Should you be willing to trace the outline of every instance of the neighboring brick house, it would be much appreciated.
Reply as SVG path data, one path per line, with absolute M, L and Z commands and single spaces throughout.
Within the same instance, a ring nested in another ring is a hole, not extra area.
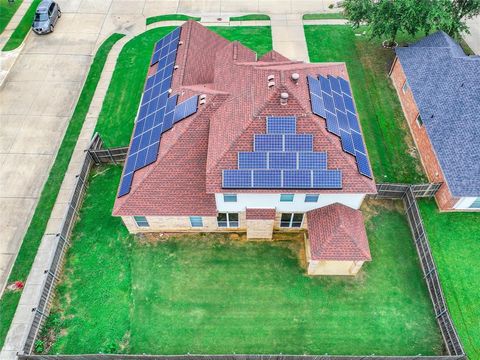
M 356 113 L 344 63 L 309 64 L 289 60 L 273 50 L 258 59 L 255 53 L 237 42 L 229 42 L 195 22 L 189 21 L 157 43 L 148 73 L 144 92 L 113 212 L 113 216 L 120 216 L 131 233 L 152 232 L 246 232 L 248 239 L 271 240 L 274 231 L 303 231 L 306 235 L 306 243 L 310 274 L 354 275 L 370 257 L 362 215 L 359 209 L 366 195 L 377 193 Z M 327 227 L 321 220 L 309 222 L 326 213 L 331 221 Z
M 444 183 L 435 197 L 440 210 L 480 211 L 480 56 L 466 56 L 459 44 L 443 32 L 436 32 L 407 47 L 396 48 L 396 56 L 390 74 L 399 97 L 410 129 L 417 146 L 424 168 L 430 181 Z

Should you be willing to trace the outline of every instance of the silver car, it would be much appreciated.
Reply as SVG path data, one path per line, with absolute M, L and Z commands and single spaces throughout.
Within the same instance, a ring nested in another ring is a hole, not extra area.
M 54 31 L 54 27 L 56 23 L 61 16 L 61 11 L 57 3 L 52 0 L 43 0 L 39 5 L 36 11 L 34 20 L 32 26 L 33 31 L 38 34 L 44 34 L 49 33 Z

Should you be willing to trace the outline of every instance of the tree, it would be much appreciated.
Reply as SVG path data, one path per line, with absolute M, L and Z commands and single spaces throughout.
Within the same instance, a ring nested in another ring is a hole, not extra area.
M 405 32 L 413 36 L 421 31 L 427 33 L 436 30 L 442 30 L 453 36 L 457 36 L 463 31 L 469 31 L 464 20 L 480 14 L 480 0 L 345 0 L 344 4 L 345 14 L 353 26 L 357 28 L 362 25 L 366 25 L 372 37 L 386 38 L 388 43 L 394 44 L 398 33 Z

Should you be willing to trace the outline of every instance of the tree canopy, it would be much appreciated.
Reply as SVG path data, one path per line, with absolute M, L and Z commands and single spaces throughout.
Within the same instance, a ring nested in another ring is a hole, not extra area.
M 468 31 L 466 20 L 480 14 L 480 0 L 359 0 L 344 0 L 344 7 L 346 16 L 355 27 L 366 24 L 372 37 L 384 37 L 393 44 L 399 31 L 414 35 L 419 32 L 427 33 L 438 30 L 442 30 L 452 36 L 457 36 L 464 31 Z

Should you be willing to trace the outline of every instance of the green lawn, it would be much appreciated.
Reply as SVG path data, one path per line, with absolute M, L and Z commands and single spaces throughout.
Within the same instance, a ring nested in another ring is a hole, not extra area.
M 310 59 L 313 62 L 337 61 L 346 63 L 353 89 L 355 100 L 359 114 L 370 159 L 377 182 L 399 182 L 414 183 L 426 181 L 419 158 L 410 156 L 409 150 L 414 144 L 409 131 L 396 93 L 388 76 L 389 68 L 394 56 L 393 50 L 381 48 L 379 41 L 369 40 L 363 36 L 355 36 L 354 32 L 350 26 L 338 25 L 323 25 L 319 26 L 305 26 L 305 31 Z
M 261 21 L 270 20 L 270 18 L 268 15 L 264 14 L 251 14 L 247 15 L 234 17 L 230 17 L 229 20 L 234 22 L 237 21 Z
M 400 208 L 370 203 L 364 210 L 373 261 L 365 265 L 361 273 L 355 278 L 331 277 L 315 278 L 307 277 L 299 261 L 300 243 L 291 241 L 267 242 L 245 242 L 216 235 L 190 235 L 171 237 L 161 241 L 134 237 L 128 234 L 120 219 L 110 216 L 121 172 L 121 167 L 98 168 L 91 177 L 88 193 L 72 238 L 72 245 L 67 255 L 64 275 L 59 286 L 52 317 L 59 319 L 57 329 L 46 329 L 43 333 L 58 337 L 48 352 L 65 354 L 109 352 L 165 354 L 196 353 L 220 353 L 363 354 L 440 354 L 442 343 L 419 267 L 406 220 Z
M 5 45 L 2 50 L 5 51 L 10 51 L 15 49 L 20 46 L 29 32 L 33 21 L 35 12 L 41 0 L 33 0 L 31 4 L 23 17 L 18 25 Z M 0 0 L 1 1 L 5 0 Z
M 17 10 L 20 6 L 22 2 L 22 0 L 16 0 L 12 3 L 11 3 L 7 0 L 0 0 L 0 34 L 2 33 Z
M 480 213 L 440 213 L 433 200 L 420 200 L 419 205 L 441 281 L 442 286 L 450 312 L 469 359 L 480 359 L 480 300 L 479 296 L 480 282 L 480 269 L 478 265 L 478 255 L 480 251 Z
M 15 263 L 9 278 L 9 283 L 18 280 L 25 281 L 28 275 L 56 199 L 59 190 L 84 121 L 109 52 L 115 43 L 125 35 L 119 34 L 113 34 L 103 43 L 97 52 L 91 66 L 84 86 L 60 147 L 46 183 L 43 189 L 37 206 L 31 222 L 25 235 Z M 6 291 L 0 300 L 0 347 L 3 343 L 20 297 L 20 293 Z
M 304 14 L 303 16 L 303 20 L 315 20 L 334 19 L 345 19 L 345 17 L 343 13 L 339 12 L 337 13 L 322 13 Z
M 147 18 L 146 21 L 146 25 L 149 25 L 153 23 L 164 21 L 183 21 L 192 20 L 199 21 L 202 19 L 199 17 L 194 17 L 182 14 L 169 14 L 167 15 L 161 15 Z
M 96 129 L 101 135 L 107 146 L 125 146 L 129 143 L 145 80 L 154 44 L 163 36 L 174 29 L 174 27 L 161 27 L 144 32 L 128 42 L 121 51 L 99 118 Z M 210 29 L 230 40 L 238 40 L 255 51 L 261 56 L 272 49 L 272 43 L 270 27 L 211 27 Z

